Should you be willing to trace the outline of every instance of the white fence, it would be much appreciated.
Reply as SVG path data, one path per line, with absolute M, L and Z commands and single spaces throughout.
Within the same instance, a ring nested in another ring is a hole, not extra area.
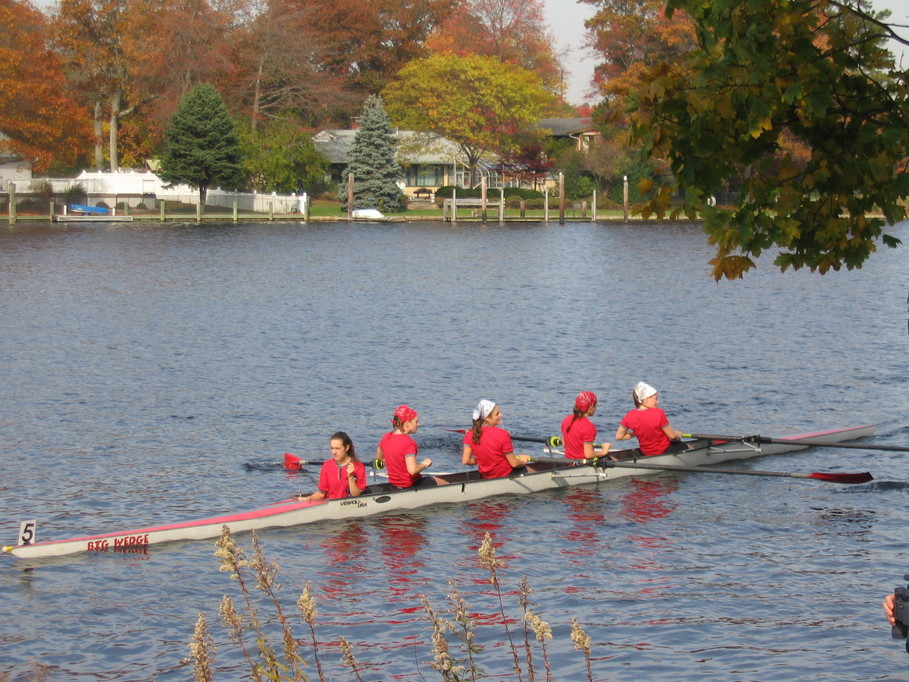
M 48 192 L 59 195 L 79 189 L 87 198 L 89 204 L 94 205 L 102 201 L 110 207 L 122 203 L 135 208 L 141 203 L 147 208 L 154 208 L 158 202 L 163 200 L 195 205 L 199 204 L 199 194 L 197 190 L 187 185 L 166 186 L 156 174 L 149 172 L 125 171 L 116 173 L 96 172 L 83 172 L 78 177 L 69 179 L 49 178 L 36 178 L 14 181 L 17 194 L 44 193 Z M 238 211 L 281 214 L 306 213 L 307 195 L 246 192 L 230 192 L 215 188 L 207 191 L 205 206 L 232 209 L 236 200 Z

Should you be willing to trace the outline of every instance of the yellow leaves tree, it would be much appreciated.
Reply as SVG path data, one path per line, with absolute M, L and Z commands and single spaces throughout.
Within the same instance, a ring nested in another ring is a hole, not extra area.
M 487 154 L 505 154 L 515 149 L 517 136 L 540 118 L 541 113 L 552 100 L 552 95 L 543 87 L 539 75 L 492 57 L 439 54 L 413 61 L 399 71 L 397 79 L 386 87 L 383 93 L 386 108 L 393 122 L 401 127 L 419 131 L 433 132 L 458 144 L 464 154 L 471 176 L 471 184 L 475 184 L 477 164 Z

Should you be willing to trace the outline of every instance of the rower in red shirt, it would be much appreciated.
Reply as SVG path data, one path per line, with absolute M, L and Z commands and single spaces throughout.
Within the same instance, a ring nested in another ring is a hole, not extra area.
M 582 391 L 576 398 L 573 413 L 564 418 L 561 425 L 562 439 L 565 457 L 571 459 L 590 459 L 608 456 L 611 443 L 603 443 L 599 451 L 595 451 L 594 444 L 597 433 L 597 427 L 588 419 L 596 413 L 598 398 L 592 391 Z
M 357 457 L 353 443 L 349 436 L 344 432 L 337 432 L 330 439 L 331 458 L 322 465 L 317 492 L 307 496 L 301 496 L 302 500 L 340 499 L 348 497 L 359 497 L 367 487 L 367 480 L 365 466 Z
M 417 431 L 419 424 L 418 413 L 407 405 L 401 405 L 396 410 L 392 419 L 393 430 L 384 435 L 377 448 L 376 455 L 377 462 L 384 462 L 387 468 L 389 484 L 400 489 L 435 485 L 445 483 L 431 476 L 424 476 L 420 473 L 432 466 L 432 460 L 427 458 L 417 462 L 418 444 L 409 436 Z
M 626 440 L 637 438 L 640 450 L 643 455 L 650 456 L 662 454 L 668 450 L 672 444 L 681 441 L 683 434 L 672 427 L 665 413 L 659 406 L 659 394 L 653 387 L 643 382 L 639 382 L 632 391 L 636 408 L 628 412 L 622 419 L 615 436 L 617 440 Z
M 499 407 L 490 400 L 481 400 L 473 412 L 473 428 L 465 434 L 463 441 L 462 461 L 463 465 L 477 465 L 482 478 L 500 478 L 524 472 L 531 457 L 525 454 L 515 455 L 510 435 L 506 430 L 499 427 L 502 417 Z

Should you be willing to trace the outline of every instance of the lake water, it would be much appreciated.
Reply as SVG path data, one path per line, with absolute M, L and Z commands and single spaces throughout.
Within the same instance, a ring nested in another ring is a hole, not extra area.
M 460 469 L 458 438 L 439 427 L 465 427 L 479 398 L 497 400 L 513 434 L 552 435 L 582 388 L 601 397 L 595 422 L 607 439 L 630 404 L 631 386 L 642 379 L 656 387 L 675 427 L 692 432 L 785 434 L 867 423 L 879 424 L 874 442 L 909 446 L 909 391 L 906 248 L 879 252 L 861 272 L 780 274 L 767 259 L 743 281 L 715 283 L 709 276 L 710 249 L 697 226 L 418 223 L 414 224 L 84 225 L 0 226 L 0 543 L 14 543 L 20 520 L 37 518 L 39 539 L 47 540 L 249 509 L 314 487 L 312 475 L 272 468 L 286 450 L 317 461 L 328 456 L 327 437 L 339 428 L 349 431 L 362 455 L 371 455 L 396 406 L 404 401 L 420 412 L 419 443 L 437 470 Z M 537 613 L 553 627 L 547 650 L 556 680 L 587 680 L 585 662 L 568 637 L 575 616 L 591 638 L 594 679 L 872 680 L 909 678 L 909 657 L 883 620 L 880 603 L 909 570 L 906 540 L 908 467 L 905 453 L 822 448 L 795 455 L 760 458 L 745 466 L 780 471 L 872 471 L 875 482 L 854 487 L 791 479 L 678 473 L 363 520 L 259 533 L 266 554 L 281 564 L 282 600 L 289 611 L 308 580 L 319 605 L 316 629 L 326 679 L 354 679 L 339 663 L 338 635 L 353 643 L 363 680 L 437 680 L 419 594 L 443 612 L 452 580 L 479 619 L 480 665 L 488 676 L 512 680 L 512 662 L 488 574 L 478 566 L 477 550 L 487 530 L 496 544 L 506 615 L 519 638 L 518 582 L 527 575 Z M 27 681 L 35 664 L 49 666 L 49 679 L 188 680 L 192 672 L 183 662 L 198 612 L 207 613 L 218 647 L 219 679 L 243 679 L 244 663 L 217 620 L 221 595 L 238 596 L 236 584 L 218 570 L 211 541 L 176 543 L 133 555 L 88 555 L 36 564 L 0 556 L 0 674 Z M 545 677 L 539 648 L 533 656 L 537 680 Z M 893 230 L 909 243 L 909 223 Z

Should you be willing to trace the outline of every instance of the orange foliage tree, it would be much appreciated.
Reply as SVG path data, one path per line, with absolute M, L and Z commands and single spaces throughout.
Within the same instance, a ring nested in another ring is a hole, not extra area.
M 95 128 L 95 167 L 103 167 L 103 119 L 106 114 L 109 122 L 109 149 L 111 170 L 117 170 L 119 163 L 117 153 L 117 129 L 129 83 L 121 37 L 127 32 L 126 0 L 61 0 L 57 14 L 54 18 L 54 43 L 61 55 L 69 79 L 85 103 L 93 108 Z
M 345 85 L 344 75 L 326 65 L 331 61 L 325 38 L 316 31 L 310 20 L 311 13 L 296 0 L 249 0 L 243 21 L 235 29 L 229 47 L 231 74 L 220 84 L 236 114 L 241 112 L 250 119 L 250 130 L 255 133 L 261 122 L 279 118 L 284 119 L 292 112 L 294 120 L 310 125 L 340 117 L 338 111 L 352 111 L 359 107 L 362 96 L 355 96 Z
M 28 3 L 15 0 L 0 0 L 0 32 L 7 37 L 0 39 L 0 153 L 23 157 L 31 162 L 33 170 L 43 172 L 56 162 L 62 165 L 72 164 L 86 151 L 89 132 L 84 124 L 86 117 L 82 109 L 67 93 L 67 84 L 56 55 L 49 50 L 44 38 L 47 29 L 45 17 Z
M 561 93 L 564 70 L 553 46 L 554 39 L 546 24 L 542 0 L 462 0 L 448 18 L 434 32 L 426 45 L 435 52 L 449 52 L 458 56 L 475 55 L 494 57 L 537 74 L 547 89 L 554 94 Z
M 435 27 L 448 16 L 458 0 L 294 0 L 300 7 L 305 8 L 313 29 L 323 44 L 332 48 L 325 56 L 324 67 L 344 75 L 350 86 L 363 93 L 377 93 L 408 62 L 426 55 L 426 40 Z
M 129 145 L 135 141 L 127 134 L 133 129 L 146 130 L 144 138 L 135 140 L 139 146 L 127 150 L 126 154 L 148 156 L 160 141 L 164 131 L 180 101 L 197 84 L 209 82 L 222 83 L 230 79 L 232 68 L 230 59 L 229 38 L 235 30 L 239 8 L 237 1 L 211 2 L 207 0 L 128 0 L 128 30 L 123 36 L 123 50 L 129 76 L 131 106 L 135 107 L 133 115 L 123 123 L 129 129 L 120 141 Z
M 653 65 L 661 62 L 675 63 L 696 48 L 696 42 L 693 21 L 683 12 L 676 12 L 671 19 L 665 15 L 666 0 L 579 0 L 597 7 L 596 14 L 584 23 L 589 32 L 589 45 L 600 59 L 594 73 L 594 79 L 607 99 L 623 94 Z

